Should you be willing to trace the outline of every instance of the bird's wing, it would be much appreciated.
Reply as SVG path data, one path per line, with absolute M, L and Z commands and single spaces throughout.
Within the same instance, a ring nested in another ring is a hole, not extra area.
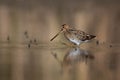
M 74 36 L 75 37 L 79 39 L 80 40 L 84 41 L 86 39 L 86 35 L 87 35 L 84 31 L 72 29 L 69 29 L 69 30 Z
M 88 34 L 83 31 L 79 30 L 77 32 L 78 36 L 77 36 L 80 40 L 84 41 L 87 40 L 87 36 Z
M 85 32 L 80 30 L 70 29 L 71 32 L 75 35 L 76 35 L 76 39 L 77 37 L 78 39 L 83 41 L 88 40 L 90 40 L 96 37 L 97 36 L 91 35 Z

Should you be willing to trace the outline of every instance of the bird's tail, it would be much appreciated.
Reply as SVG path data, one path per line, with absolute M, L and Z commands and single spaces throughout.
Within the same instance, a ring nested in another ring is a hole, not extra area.
M 87 40 L 90 40 L 96 37 L 97 36 L 92 35 L 88 35 L 90 36 L 87 36 Z

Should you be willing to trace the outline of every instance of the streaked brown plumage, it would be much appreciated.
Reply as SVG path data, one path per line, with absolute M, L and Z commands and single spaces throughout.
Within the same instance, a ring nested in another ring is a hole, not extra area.
M 88 34 L 83 31 L 70 28 L 67 24 L 63 24 L 61 29 L 59 33 L 54 36 L 51 40 L 51 41 L 55 38 L 62 32 L 63 32 L 65 37 L 71 42 L 72 42 L 77 45 L 79 45 L 84 42 L 86 42 L 96 37 L 96 36 L 89 34 Z

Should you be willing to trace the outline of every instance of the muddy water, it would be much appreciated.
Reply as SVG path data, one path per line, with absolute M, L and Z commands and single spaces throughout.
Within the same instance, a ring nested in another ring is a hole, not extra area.
M 27 45 L 21 46 L 12 45 L 10 46 L 6 45 L 2 45 L 1 47 L 0 45 L 0 80 L 120 80 L 120 75 L 119 77 L 120 71 L 120 52 L 119 47 L 110 46 L 106 47 L 97 46 L 90 48 L 83 48 L 73 47 L 75 48 L 67 47 L 44 47 L 36 45 L 33 45 L 29 47 Z

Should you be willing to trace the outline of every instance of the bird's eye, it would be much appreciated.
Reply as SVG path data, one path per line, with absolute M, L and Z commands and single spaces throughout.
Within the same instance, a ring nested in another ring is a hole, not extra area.
M 64 23 L 62 26 L 64 27 Z

